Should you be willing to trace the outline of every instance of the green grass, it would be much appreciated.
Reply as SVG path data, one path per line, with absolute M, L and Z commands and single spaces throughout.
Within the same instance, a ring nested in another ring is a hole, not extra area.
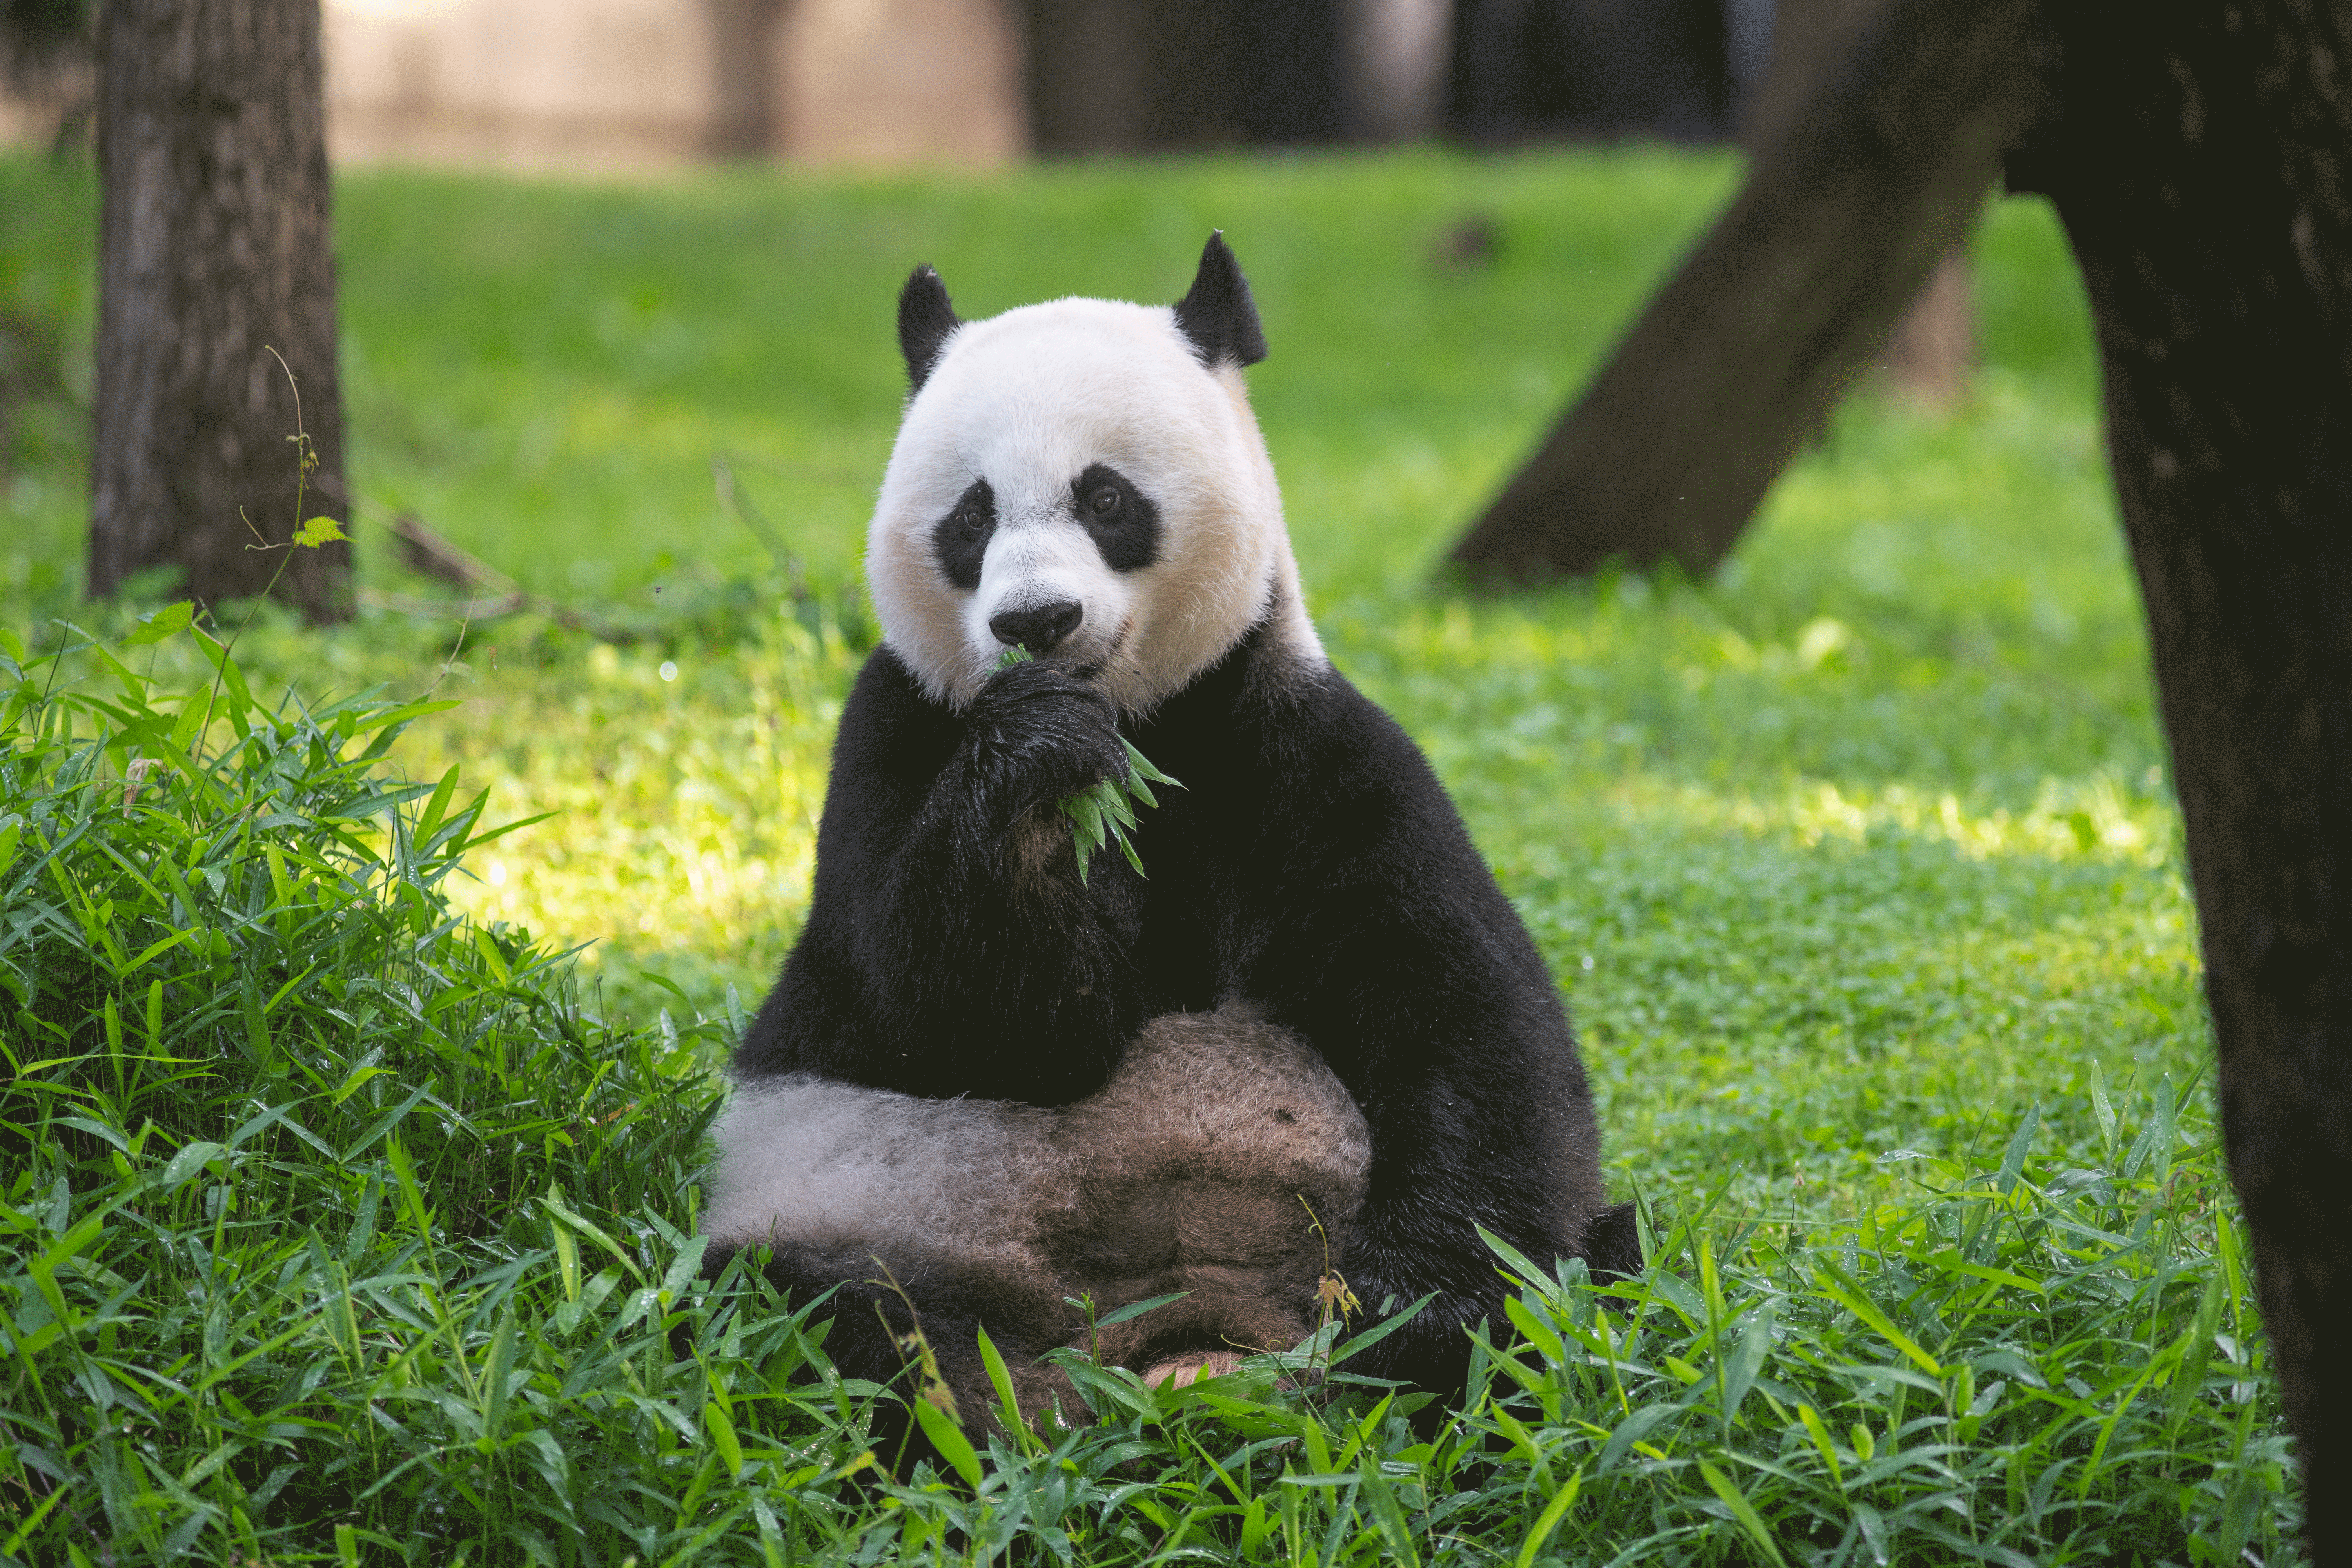
M 617 647 L 530 616 L 457 627 L 378 613 L 325 637 L 260 616 L 236 654 L 269 710 L 289 687 L 323 716 L 212 729 L 219 795 L 179 766 L 126 815 L 116 753 L 72 750 L 55 718 L 0 802 L 33 824 L 0 879 L 0 967 L 38 993 L 0 1003 L 12 1342 L 0 1404 L 22 1449 L 0 1492 L 51 1510 L 10 1555 L 144 1561 L 184 1531 L 197 1555 L 354 1555 L 477 1561 L 723 1561 L 1005 1548 L 1026 1560 L 1130 1561 L 1185 1547 L 1302 1562 L 1410 1552 L 1426 1561 L 1911 1562 L 2294 1560 L 2298 1507 L 2204 1088 L 2210 1040 L 2137 609 L 2098 457 L 2088 331 L 2060 235 L 2038 203 L 1991 208 L 1975 243 L 1987 366 L 1948 420 L 1857 398 L 1789 474 L 1734 562 L 1709 584 L 1636 578 L 1488 599 L 1430 584 L 1430 563 L 1603 349 L 1737 173 L 1723 157 L 1633 150 L 1472 160 L 1440 154 L 1066 166 L 960 182 L 715 174 L 628 190 L 373 174 L 339 190 L 355 479 L 546 593 L 627 625 Z M 698 1298 L 677 1275 L 707 1062 L 797 930 L 833 720 L 866 633 L 837 604 L 897 410 L 888 300 L 907 265 L 936 261 L 969 314 L 1071 289 L 1172 299 L 1209 224 L 1224 225 L 1252 273 L 1276 353 L 1253 376 L 1309 590 L 1335 658 L 1424 744 L 1568 991 L 1599 1085 L 1612 1184 L 1649 1205 L 1658 1270 L 1631 1297 L 1532 1279 L 1514 1324 L 1540 1352 L 1433 1438 L 1351 1387 L 1331 1405 L 1254 1381 L 1224 1409 L 1099 1384 L 1104 1423 L 999 1458 L 982 1489 L 912 1476 L 859 1493 L 857 1391 L 790 1381 L 822 1352 L 733 1284 Z M 104 634 L 146 605 L 77 607 L 91 195 L 80 174 L 0 161 L 0 308 L 52 324 L 58 369 L 16 420 L 0 504 L 0 622 L 47 649 L 61 612 Z M 381 682 L 414 693 L 465 700 L 406 728 L 391 763 L 498 816 L 563 816 L 423 866 L 400 862 L 391 798 L 334 830 L 236 814 L 256 791 L 382 792 L 331 705 Z M 773 563 L 712 498 L 707 459 L 726 449 L 826 594 L 788 616 Z M 285 905 L 260 870 L 275 834 L 347 897 Z M 1500 225 L 1491 266 L 1439 267 L 1436 235 L 1471 212 Z M 20 758 L 38 713 L 121 688 L 82 651 L 46 708 L 11 710 Z M 184 635 L 148 648 L 163 713 L 208 672 Z M 416 1196 L 367 1129 L 422 1087 L 398 1132 Z M 370 584 L 436 595 L 367 531 Z M 216 1000 L 142 1023 L 154 978 Z M 327 952 L 373 1011 L 299 976 Z M 671 1355 L 663 1311 L 698 1321 L 700 1361 Z M 172 1163 L 288 1104 L 231 1154 Z M 209 934 L 116 971 L 192 921 Z M 257 1051 L 247 995 L 285 1058 Z

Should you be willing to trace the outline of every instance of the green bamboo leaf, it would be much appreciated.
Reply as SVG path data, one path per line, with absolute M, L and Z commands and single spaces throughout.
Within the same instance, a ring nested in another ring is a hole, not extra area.
M 21 816 L 10 815 L 0 818 L 0 875 L 5 875 L 14 861 L 21 837 L 24 822 Z
M 1099 1318 L 1095 1325 L 1097 1329 L 1109 1327 L 1141 1316 L 1189 1296 L 1192 1292 L 1186 1290 L 1155 1296 L 1120 1308 Z
M 1133 770 L 1143 778 L 1154 783 L 1163 783 L 1178 788 L 1184 787 L 1180 781 L 1158 769 L 1133 743 L 1122 738 L 1122 743 L 1129 758 Z
M 1940 1378 L 1944 1373 L 1941 1364 L 1896 1327 L 1860 1288 L 1830 1272 L 1833 1267 L 1826 1264 L 1816 1277 L 1819 1293 L 1846 1307 L 1903 1354 L 1920 1366 L 1929 1376 Z
M 2021 1120 L 2009 1143 L 1996 1178 L 1996 1189 L 2003 1194 L 2009 1194 L 2017 1184 L 2040 1121 L 2040 1105 L 2038 1100 Z
M 508 1402 L 508 1387 L 515 1356 L 517 1330 L 512 1310 L 502 1315 L 493 1338 L 488 1360 L 483 1415 L 484 1434 L 478 1446 L 484 1454 L 494 1451 L 503 1426 Z
M 1024 1451 L 1033 1447 L 1034 1440 L 1021 1414 L 1016 1390 L 1009 1367 L 982 1325 L 977 1329 L 977 1342 L 982 1361 L 999 1402 L 1002 1423 L 1006 1431 L 1021 1441 Z
M 1380 1467 L 1378 1453 L 1368 1445 L 1362 1455 L 1359 1475 L 1376 1522 L 1386 1538 L 1396 1561 L 1410 1568 L 1420 1568 L 1420 1560 L 1408 1521 Z
M 911 1402 L 920 1429 L 961 1478 L 976 1489 L 982 1482 L 982 1466 L 972 1445 L 958 1425 L 928 1399 L 918 1397 Z
M 1701 1459 L 1697 1466 L 1710 1488 L 1733 1513 L 1741 1526 L 1770 1561 L 1786 1568 L 1786 1562 L 1770 1532 L 1746 1497 L 1725 1475 L 1706 1460 Z
M 1773 1346 L 1774 1309 L 1769 1299 L 1734 1345 L 1724 1365 L 1723 1402 L 1722 1414 L 1727 1425 L 1735 1419 L 1742 1403 L 1753 1386 Z
M 715 1393 L 703 1405 L 704 1428 L 714 1447 L 727 1466 L 730 1476 L 740 1478 L 744 1462 L 743 1453 L 731 1417 Z
M 1099 846 L 1104 840 L 1103 816 L 1100 807 L 1088 793 L 1083 792 L 1065 799 L 1064 808 L 1090 847 Z
M 1582 1472 L 1580 1468 L 1557 1491 L 1530 1531 L 1516 1560 L 1515 1568 L 1531 1568 L 1537 1555 L 1575 1502 L 1580 1490 Z
M 194 616 L 194 605 L 192 601 L 183 601 L 139 617 L 133 630 L 121 639 L 124 646 L 134 647 L 158 644 L 191 626 Z

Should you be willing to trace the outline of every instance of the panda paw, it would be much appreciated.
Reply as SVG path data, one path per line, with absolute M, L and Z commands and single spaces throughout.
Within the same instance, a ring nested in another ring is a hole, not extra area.
M 1013 666 L 994 675 L 981 691 L 969 714 L 969 732 L 978 764 L 1000 777 L 1013 797 L 1006 802 L 1015 815 L 1043 799 L 1070 794 L 1124 771 L 1127 763 L 1115 703 L 1087 683 L 1049 663 L 1032 661 Z

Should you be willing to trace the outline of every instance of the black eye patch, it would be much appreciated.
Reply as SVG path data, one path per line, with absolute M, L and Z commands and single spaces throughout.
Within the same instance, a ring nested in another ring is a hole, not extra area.
M 1097 463 L 1088 467 L 1073 483 L 1073 503 L 1077 520 L 1088 530 L 1104 562 L 1116 572 L 1128 572 L 1149 566 L 1155 563 L 1160 526 L 1157 508 L 1123 476 L 1108 465 Z
M 992 489 L 985 479 L 975 479 L 932 529 L 933 551 L 944 575 L 955 588 L 970 591 L 980 585 L 984 556 L 997 520 Z

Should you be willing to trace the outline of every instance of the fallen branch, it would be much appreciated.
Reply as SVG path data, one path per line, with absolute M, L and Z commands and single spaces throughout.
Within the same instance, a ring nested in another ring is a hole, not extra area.
M 394 510 L 341 484 L 338 476 L 321 472 L 310 481 L 343 504 L 352 513 L 390 532 L 402 541 L 404 561 L 415 570 L 457 585 L 485 589 L 490 596 L 462 601 L 428 599 L 364 587 L 358 593 L 361 604 L 425 619 L 489 620 L 524 610 L 545 615 L 571 629 L 583 630 L 604 641 L 621 645 L 639 640 L 639 634 L 528 590 L 441 534 L 413 513 Z

